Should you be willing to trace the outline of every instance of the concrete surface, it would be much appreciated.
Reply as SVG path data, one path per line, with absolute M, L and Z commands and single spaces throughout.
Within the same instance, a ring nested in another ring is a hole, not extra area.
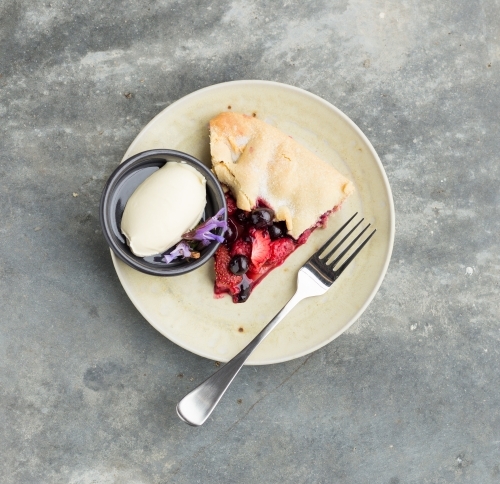
M 349 0 L 300 2 L 242 1 L 50 1 L 4 0 L 0 3 L 1 256 L 0 265 L 0 473 L 2 483 L 387 483 L 500 483 L 499 178 L 500 45 L 498 0 L 467 1 Z M 117 280 L 98 222 L 98 201 L 103 184 L 140 128 L 169 103 L 199 88 L 229 79 L 271 79 L 307 89 L 335 104 L 361 126 L 379 152 L 393 188 L 397 215 L 395 250 L 387 277 L 369 309 L 350 331 L 313 355 L 281 365 L 245 369 L 206 426 L 194 430 L 179 421 L 173 408 L 181 396 L 215 369 L 214 363 L 188 353 L 159 335 L 135 310 Z

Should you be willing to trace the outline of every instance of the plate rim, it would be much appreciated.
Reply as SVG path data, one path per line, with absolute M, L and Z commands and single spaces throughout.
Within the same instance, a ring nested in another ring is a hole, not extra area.
M 364 303 L 352 317 L 348 323 L 329 338 L 313 347 L 291 356 L 262 361 L 251 361 L 244 364 L 250 366 L 257 366 L 281 363 L 303 357 L 316 351 L 330 343 L 350 328 L 360 317 L 374 298 L 384 279 L 388 269 L 393 251 L 395 235 L 395 212 L 393 196 L 387 175 L 379 156 L 368 138 L 355 122 L 351 119 L 341 110 L 325 99 L 304 89 L 280 82 L 264 80 L 234 80 L 210 85 L 192 92 L 178 99 L 158 112 L 140 131 L 128 147 L 120 163 L 126 160 L 130 155 L 141 136 L 155 121 L 166 110 L 175 108 L 179 104 L 188 101 L 192 98 L 202 95 L 207 91 L 244 84 L 269 86 L 294 91 L 299 94 L 304 95 L 334 111 L 338 115 L 358 134 L 365 143 L 376 162 L 382 176 L 383 184 L 388 196 L 389 204 L 389 241 L 383 266 L 375 285 Z M 117 259 L 112 250 L 110 250 L 113 265 L 121 284 L 127 295 L 135 307 L 148 323 L 152 326 L 163 336 L 175 344 L 192 353 L 211 360 L 215 360 L 212 356 L 188 347 L 176 338 L 167 335 L 154 323 L 147 318 L 136 303 L 135 298 L 130 292 L 122 273 L 117 263 Z M 224 358 L 220 358 L 216 361 L 229 361 Z

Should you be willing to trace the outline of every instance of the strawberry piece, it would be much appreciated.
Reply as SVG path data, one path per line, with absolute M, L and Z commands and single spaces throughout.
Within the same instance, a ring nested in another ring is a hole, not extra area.
M 249 222 L 249 212 L 244 212 L 238 209 L 235 200 L 230 192 L 225 194 L 229 219 L 229 228 L 225 235 L 225 243 L 220 245 L 215 254 L 215 269 L 216 277 L 214 291 L 216 298 L 223 297 L 224 294 L 230 294 L 234 303 L 241 303 L 247 300 L 251 292 L 274 268 L 282 264 L 292 252 L 307 241 L 312 232 L 317 228 L 325 225 L 330 212 L 326 212 L 315 225 L 304 231 L 297 240 L 285 235 L 286 230 L 283 223 L 277 226 L 279 230 L 271 238 L 268 227 L 260 228 Z M 230 260 L 237 255 L 246 256 L 250 262 L 247 272 L 242 277 L 232 273 L 229 268 Z M 258 199 L 257 209 L 270 208 L 264 200 Z
M 273 268 L 272 266 L 267 266 L 269 265 L 265 264 L 259 268 L 254 267 L 256 266 L 251 265 L 250 268 L 246 274 L 247 278 L 253 283 L 252 288 L 254 287 L 257 282 Z
M 269 252 L 268 257 L 264 264 L 258 266 L 251 264 L 250 268 L 246 275 L 254 284 L 254 287 L 266 275 L 273 269 L 283 263 L 286 259 L 297 247 L 296 243 L 290 238 L 284 237 L 270 242 L 269 246 Z
M 270 246 L 271 256 L 271 262 L 275 267 L 283 263 L 288 256 L 296 249 L 296 245 L 292 239 L 287 237 L 283 237 L 271 242 Z
M 250 229 L 249 233 L 252 238 L 252 243 L 251 262 L 254 267 L 252 269 L 259 270 L 269 259 L 271 254 L 270 249 L 270 239 L 269 235 L 267 231 L 254 229 Z
M 245 255 L 250 261 L 252 250 L 252 244 L 241 239 L 237 239 L 233 244 L 230 252 L 231 256 L 238 255 Z
M 225 293 L 227 292 L 232 295 L 239 293 L 239 285 L 242 280 L 242 276 L 238 276 L 229 271 L 229 262 L 231 258 L 229 251 L 225 245 L 221 244 L 218 248 L 214 256 L 215 258 L 215 273 L 216 275 L 214 291 L 217 294 Z

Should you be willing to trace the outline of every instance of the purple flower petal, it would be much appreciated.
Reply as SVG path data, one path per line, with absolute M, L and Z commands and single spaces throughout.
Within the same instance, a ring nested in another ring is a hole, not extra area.
M 169 254 L 164 255 L 163 259 L 166 263 L 170 263 L 175 259 L 179 257 L 185 258 L 191 256 L 191 251 L 189 245 L 185 242 L 181 240 Z
M 215 240 L 219 242 L 223 242 L 225 240 L 222 236 L 214 234 L 211 231 L 217 228 L 222 228 L 224 233 L 227 228 L 227 223 L 223 219 L 219 221 L 219 218 L 224 216 L 225 209 L 223 207 L 217 214 L 204 222 L 194 229 L 186 233 L 181 237 L 186 240 L 194 240 L 201 241 L 203 245 L 208 245 L 207 241 L 211 241 Z
M 212 241 L 216 241 L 220 243 L 224 242 L 224 236 L 212 233 L 211 231 L 219 228 L 223 229 L 222 234 L 227 230 L 227 224 L 223 219 L 225 211 L 223 207 L 218 213 L 194 229 L 182 235 L 182 239 L 169 254 L 165 254 L 163 257 L 164 262 L 169 263 L 175 259 L 181 257 L 183 258 L 199 256 L 199 253 L 193 253 L 186 240 L 190 240 L 199 241 L 202 246 L 208 246 Z
M 221 243 L 224 242 L 224 237 L 219 235 L 209 232 L 205 234 L 204 235 L 206 240 L 215 240 Z

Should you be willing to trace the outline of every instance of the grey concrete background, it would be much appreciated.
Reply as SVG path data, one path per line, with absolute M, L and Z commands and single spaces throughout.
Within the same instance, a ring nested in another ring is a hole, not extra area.
M 465 1 L 347 0 L 299 2 L 289 1 L 50 1 L 4 0 L 0 4 L 0 201 L 1 213 L 0 236 L 0 476 L 1 483 L 367 483 L 500 483 L 499 170 L 500 44 L 498 0 Z M 387 277 L 369 309 L 351 330 L 313 355 L 280 365 L 244 369 L 209 422 L 203 428 L 192 429 L 179 421 L 173 408 L 180 397 L 215 369 L 214 363 L 188 353 L 165 339 L 144 321 L 127 298 L 116 277 L 98 223 L 98 202 L 103 184 L 139 130 L 164 107 L 198 88 L 234 79 L 269 79 L 304 88 L 337 105 L 366 132 L 380 155 L 393 188 L 397 216 L 395 249 Z

